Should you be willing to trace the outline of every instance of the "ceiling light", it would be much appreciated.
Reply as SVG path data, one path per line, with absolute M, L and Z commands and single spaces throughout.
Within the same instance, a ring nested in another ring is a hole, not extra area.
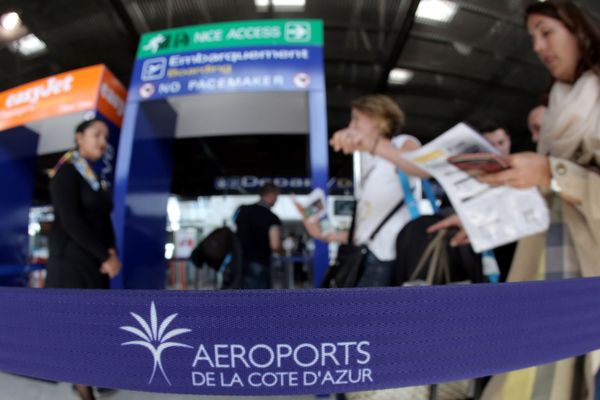
M 443 0 L 421 0 L 416 11 L 416 20 L 425 20 L 443 23 L 447 23 L 451 21 L 457 10 L 457 4 L 451 1 Z
M 9 45 L 13 51 L 17 51 L 24 56 L 28 56 L 36 54 L 42 52 L 46 49 L 46 44 L 42 41 L 34 34 L 29 34 L 13 42 Z
M 275 11 L 303 11 L 305 7 L 306 0 L 254 0 L 257 11 L 267 11 L 270 5 L 272 5 Z
M 7 31 L 11 31 L 15 29 L 20 25 L 21 21 L 19 15 L 15 12 L 8 12 L 10 13 L 3 14 L 0 18 L 0 26 Z
M 306 2 L 306 0 L 272 0 L 273 6 L 276 7 L 304 7 Z
M 395 68 L 390 71 L 388 78 L 388 83 L 392 84 L 401 85 L 405 84 L 412 79 L 413 75 L 414 75 L 413 71 L 401 68 Z
M 464 56 L 469 56 L 472 52 L 473 48 L 470 46 L 464 43 L 454 41 L 453 43 L 452 41 L 452 45 L 456 51 L 460 54 Z

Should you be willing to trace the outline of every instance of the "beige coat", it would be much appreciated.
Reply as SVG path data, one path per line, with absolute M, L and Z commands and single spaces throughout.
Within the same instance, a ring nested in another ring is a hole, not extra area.
M 583 277 L 600 276 L 600 174 L 570 161 L 551 157 L 550 160 L 553 177 L 558 185 L 562 201 L 563 221 L 567 226 L 573 242 Z M 535 280 L 543 278 L 539 268 L 541 258 L 545 248 L 546 235 L 543 233 L 528 237 L 520 241 L 515 254 L 508 280 L 513 282 Z M 493 377 L 483 395 L 483 400 L 513 400 L 530 399 L 530 388 L 514 374 L 509 378 L 509 374 L 502 374 Z M 571 383 L 574 359 L 559 361 L 549 400 L 571 400 Z M 584 367 L 586 386 L 584 390 L 587 399 L 593 399 L 594 377 L 600 365 L 600 350 L 587 354 Z M 509 390 L 506 382 L 510 379 L 513 386 L 520 384 L 519 397 L 515 397 L 516 393 Z M 529 373 L 536 373 L 531 369 L 519 371 L 521 379 Z

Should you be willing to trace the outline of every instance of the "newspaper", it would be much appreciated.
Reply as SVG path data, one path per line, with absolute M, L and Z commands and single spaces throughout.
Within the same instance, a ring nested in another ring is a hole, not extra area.
M 441 184 L 463 224 L 475 252 L 482 252 L 512 242 L 524 237 L 547 230 L 550 222 L 549 213 L 546 203 L 537 188 L 518 189 L 507 186 L 491 186 L 483 183 L 447 161 L 448 157 L 463 153 L 486 152 L 498 153 L 498 151 L 475 131 L 464 123 L 460 123 L 418 150 L 404 154 L 405 158 L 430 174 Z
M 301 204 L 304 210 L 304 217 L 311 222 L 318 222 L 319 224 L 322 235 L 326 235 L 334 231 L 334 228 L 327 214 L 326 197 L 325 192 L 320 188 L 315 188 L 312 192 L 307 195 L 305 201 Z M 298 202 L 294 195 L 292 195 L 293 202 Z
M 304 216 L 308 219 L 319 220 L 324 217 L 326 217 L 327 212 L 326 207 L 326 197 L 324 191 L 320 188 L 316 188 L 310 193 L 306 197 L 305 201 L 303 205 L 304 209 Z

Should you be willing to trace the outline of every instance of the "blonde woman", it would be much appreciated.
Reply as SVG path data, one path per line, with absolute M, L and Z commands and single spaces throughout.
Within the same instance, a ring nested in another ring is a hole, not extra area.
M 351 241 L 356 245 L 366 245 L 368 249 L 357 286 L 362 287 L 389 286 L 394 278 L 393 262 L 396 256 L 395 240 L 398 233 L 411 218 L 408 211 L 404 205 L 390 217 L 371 240 L 371 235 L 403 198 L 404 194 L 394 165 L 380 155 L 384 152 L 394 154 L 400 151 L 408 151 L 418 149 L 421 145 L 415 137 L 401 134 L 405 120 L 404 113 L 392 98 L 382 95 L 369 95 L 354 100 L 351 105 L 351 119 L 348 126 L 334 134 L 331 143 L 337 150 L 345 150 L 350 143 L 360 140 L 362 147 L 353 146 L 347 153 L 359 150 L 362 154 L 362 174 L 355 218 L 355 229 Z M 305 219 L 305 226 L 312 237 L 323 240 L 341 243 L 347 243 L 349 239 L 349 230 L 323 235 L 317 222 Z M 366 136 L 365 141 L 360 139 Z

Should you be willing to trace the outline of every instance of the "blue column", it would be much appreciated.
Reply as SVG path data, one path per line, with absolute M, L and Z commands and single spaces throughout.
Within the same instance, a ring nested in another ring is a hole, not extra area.
M 0 199 L 0 260 L 0 285 L 18 285 L 23 284 L 8 272 L 8 270 L 16 271 L 27 264 L 27 260 L 29 249 L 29 238 L 28 234 L 29 214 L 32 201 L 34 174 L 35 170 L 38 139 L 38 134 L 24 127 L 16 127 L 0 133 L 0 180 L 4 189 Z M 3 266 L 8 276 L 2 276 Z
M 329 178 L 328 163 L 328 139 L 326 109 L 326 99 L 324 91 L 312 91 L 308 93 L 309 114 L 310 144 L 310 158 L 311 176 L 313 188 L 322 188 L 326 194 L 328 190 L 327 183 Z M 313 284 L 318 287 L 329 264 L 328 249 L 328 244 L 317 240 L 313 262 Z
M 176 113 L 165 99 L 144 103 L 129 103 L 126 108 L 125 118 L 121 132 L 115 177 L 114 194 L 115 207 L 113 216 L 118 250 L 123 263 L 122 273 L 112 281 L 112 288 L 145 289 L 161 289 L 165 288 L 166 270 L 166 261 L 164 257 L 164 248 L 166 237 L 167 203 L 172 176 L 172 145 L 174 140 Z

